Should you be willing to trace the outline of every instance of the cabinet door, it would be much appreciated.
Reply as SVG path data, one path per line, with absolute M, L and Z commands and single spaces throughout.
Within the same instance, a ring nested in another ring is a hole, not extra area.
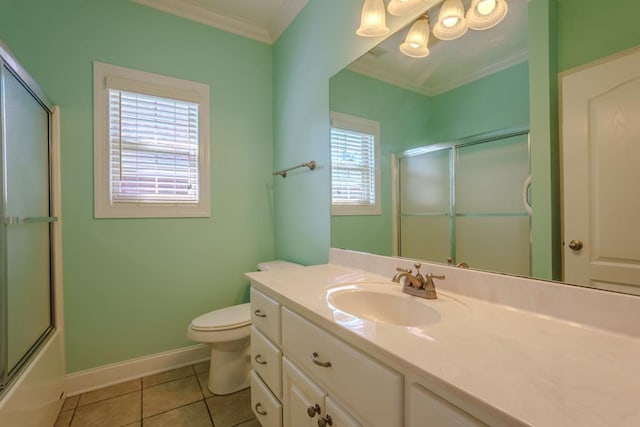
M 339 405 L 331 396 L 327 396 L 325 400 L 326 404 L 326 411 L 327 417 L 331 417 L 331 427 L 363 427 L 343 409 Z
M 313 427 L 317 427 L 318 417 L 325 415 L 325 408 L 324 401 L 326 394 L 285 357 L 283 360 L 283 406 L 284 418 L 283 423 L 284 427 L 302 427 L 306 426 Z
M 406 427 L 438 427 L 442 426 L 461 427 L 480 427 L 486 425 L 470 415 L 418 384 L 413 384 L 410 389 L 409 404 L 409 421 Z

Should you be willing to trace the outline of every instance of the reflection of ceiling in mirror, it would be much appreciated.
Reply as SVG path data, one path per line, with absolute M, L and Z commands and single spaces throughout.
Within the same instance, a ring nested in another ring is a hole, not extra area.
M 503 21 L 493 28 L 482 31 L 468 30 L 461 38 L 450 41 L 442 41 L 431 35 L 429 41 L 430 55 L 424 58 L 409 58 L 400 52 L 399 45 L 404 41 L 408 28 L 398 31 L 350 65 L 347 69 L 429 96 L 439 94 L 527 60 L 528 56 L 528 0 L 508 0 L 509 11 Z M 428 13 L 432 28 L 438 18 L 439 6 L 431 9 Z M 471 0 L 464 0 L 465 10 L 469 5 Z

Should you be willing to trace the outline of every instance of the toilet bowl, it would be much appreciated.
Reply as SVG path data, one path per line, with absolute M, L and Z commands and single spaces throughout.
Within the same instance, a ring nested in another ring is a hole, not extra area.
M 209 312 L 194 319 L 189 326 L 187 335 L 191 340 L 207 344 L 211 347 L 211 354 L 208 387 L 211 392 L 218 395 L 229 394 L 248 387 L 248 372 L 250 368 L 249 352 L 250 336 L 250 302 Z
M 251 324 L 250 303 L 245 303 L 212 311 L 195 318 L 188 327 L 187 334 L 188 338 L 194 341 L 208 344 L 211 349 L 211 353 L 208 388 L 211 392 L 217 395 L 229 394 L 249 387 L 250 355 L 250 330 Z M 300 265 L 284 261 L 271 261 L 258 264 L 258 270 L 262 271 L 280 268 L 300 267 Z

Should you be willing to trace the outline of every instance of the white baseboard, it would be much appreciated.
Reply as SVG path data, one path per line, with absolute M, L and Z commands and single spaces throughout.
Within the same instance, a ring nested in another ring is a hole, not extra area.
M 180 367 L 196 363 L 210 359 L 210 347 L 201 343 L 192 346 L 141 357 L 66 375 L 67 396 L 72 396 L 129 380 Z

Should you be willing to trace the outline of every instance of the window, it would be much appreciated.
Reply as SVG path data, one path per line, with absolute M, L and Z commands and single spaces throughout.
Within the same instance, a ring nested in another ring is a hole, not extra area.
M 96 218 L 131 217 L 210 217 L 209 150 L 209 89 L 207 85 L 96 62 L 94 66 L 94 110 L 95 214 Z
M 381 215 L 380 190 L 379 151 L 379 123 L 357 117 L 339 113 L 331 113 L 331 184 L 332 215 Z

